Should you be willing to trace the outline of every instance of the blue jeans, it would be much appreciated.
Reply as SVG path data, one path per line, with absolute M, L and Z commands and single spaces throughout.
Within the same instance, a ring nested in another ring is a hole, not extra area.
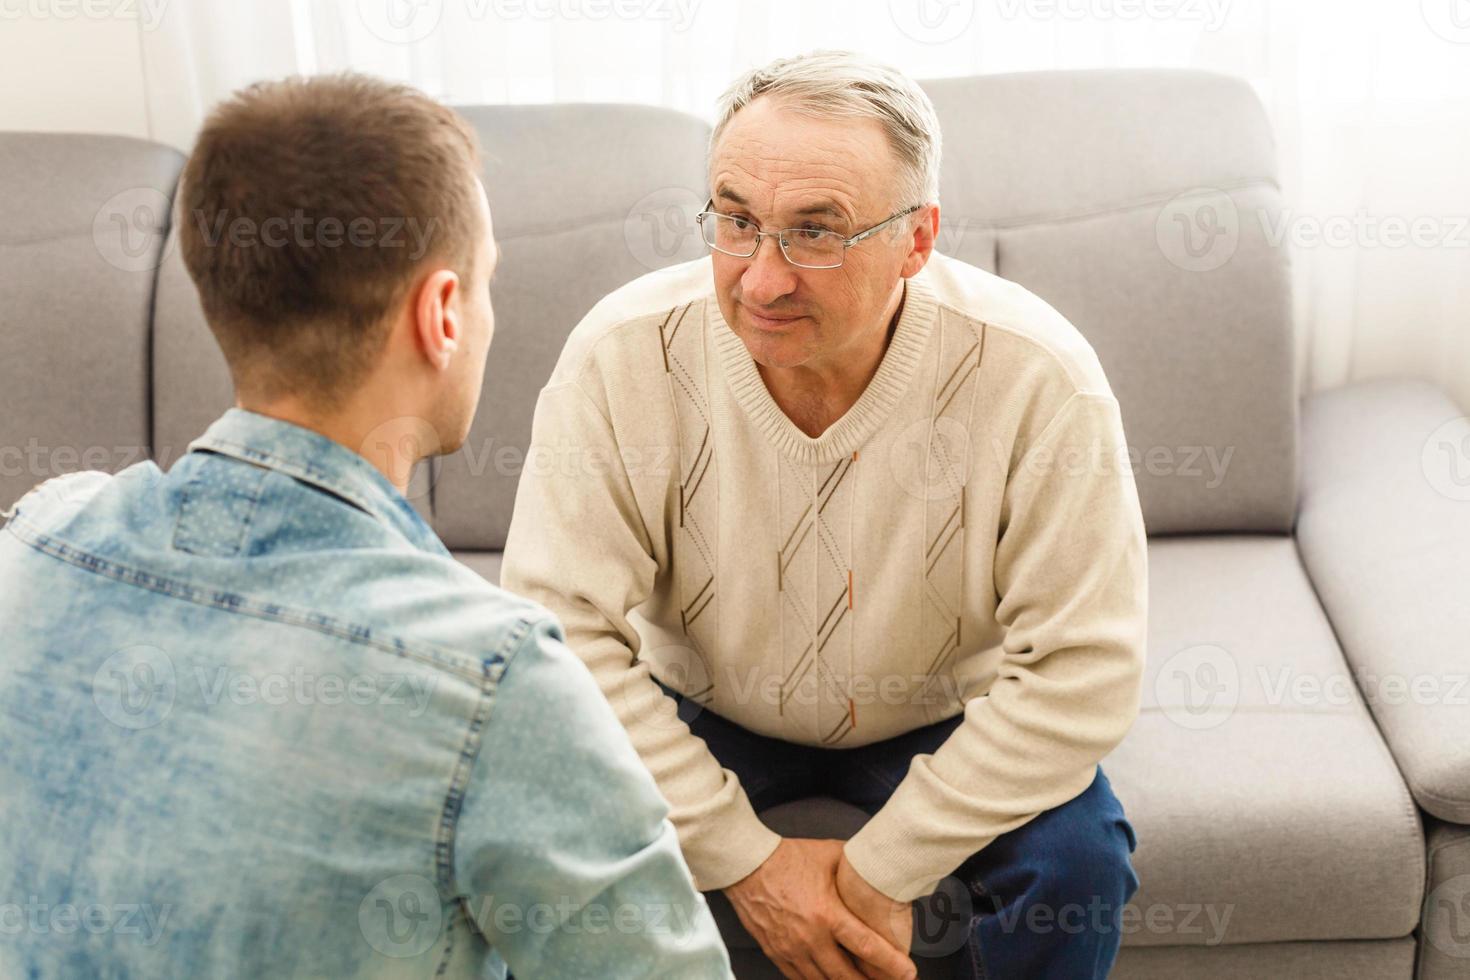
M 1111 970 L 1122 939 L 1120 911 L 1140 885 L 1129 856 L 1136 848 L 1136 835 L 1100 766 L 1093 783 L 1077 797 L 1000 836 L 961 865 L 927 900 L 916 903 L 914 954 L 944 957 L 958 950 L 957 976 L 991 980 L 1104 978 Z M 827 795 L 873 813 L 883 806 L 906 774 L 913 756 L 934 752 L 962 721 L 962 715 L 863 747 L 831 749 L 799 745 L 753 733 L 663 687 L 678 702 L 680 715 L 724 767 L 736 773 L 757 812 L 796 799 Z

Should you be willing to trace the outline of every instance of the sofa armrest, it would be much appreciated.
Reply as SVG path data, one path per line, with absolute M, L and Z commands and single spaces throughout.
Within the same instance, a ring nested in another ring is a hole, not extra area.
M 1344 654 L 1417 803 L 1435 816 L 1460 824 L 1470 823 L 1470 420 L 1440 389 L 1424 382 L 1382 381 L 1352 385 L 1309 397 L 1303 402 L 1301 492 L 1295 532 L 1301 557 L 1342 646 Z

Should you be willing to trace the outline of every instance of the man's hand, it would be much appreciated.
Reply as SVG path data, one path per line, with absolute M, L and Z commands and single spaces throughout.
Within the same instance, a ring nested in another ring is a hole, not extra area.
M 866 977 L 914 980 L 918 973 L 907 953 L 907 936 L 901 950 L 892 943 L 893 927 L 885 922 L 881 931 L 876 931 L 845 905 L 838 891 L 838 867 L 842 860 L 842 840 L 783 839 L 771 856 L 749 876 L 724 889 L 743 924 L 788 980 L 861 980 Z
M 911 904 L 894 901 L 871 885 L 856 872 L 842 852 L 835 877 L 838 894 L 847 908 L 886 941 L 905 953 L 910 950 L 913 931 L 913 914 Z

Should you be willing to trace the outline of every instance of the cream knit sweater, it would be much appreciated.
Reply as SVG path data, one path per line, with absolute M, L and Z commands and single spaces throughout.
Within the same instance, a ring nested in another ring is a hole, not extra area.
M 742 342 L 722 320 L 707 258 L 644 276 L 600 301 L 572 334 L 536 409 L 534 433 L 504 556 L 502 584 L 551 608 L 616 711 L 667 799 L 689 865 L 703 890 L 723 888 L 759 867 L 780 839 L 760 822 L 739 784 L 678 717 L 650 673 L 721 716 L 762 735 L 838 749 L 881 740 L 964 712 L 964 721 L 938 752 L 918 757 L 886 806 L 845 846 L 860 876 L 897 901 L 921 896 L 987 843 L 1088 788 L 1097 762 L 1123 738 L 1138 710 L 1146 630 L 1146 537 L 1117 403 L 1092 348 L 1064 317 L 1019 285 L 937 254 L 906 284 L 901 316 L 876 374 L 855 405 L 817 439 L 806 436 L 779 410 Z

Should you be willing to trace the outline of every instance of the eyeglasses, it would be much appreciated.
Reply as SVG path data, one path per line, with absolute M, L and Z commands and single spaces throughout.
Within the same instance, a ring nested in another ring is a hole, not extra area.
M 696 217 L 705 243 L 714 250 L 740 258 L 749 258 L 755 255 L 763 238 L 775 238 L 785 259 L 794 266 L 810 269 L 834 269 L 843 265 L 847 249 L 870 237 L 891 223 L 920 209 L 922 205 L 916 204 L 896 213 L 878 224 L 847 238 L 833 231 L 819 227 L 789 228 L 771 232 L 760 231 L 753 221 L 745 217 L 729 215 L 711 210 L 713 203 L 712 198 Z

